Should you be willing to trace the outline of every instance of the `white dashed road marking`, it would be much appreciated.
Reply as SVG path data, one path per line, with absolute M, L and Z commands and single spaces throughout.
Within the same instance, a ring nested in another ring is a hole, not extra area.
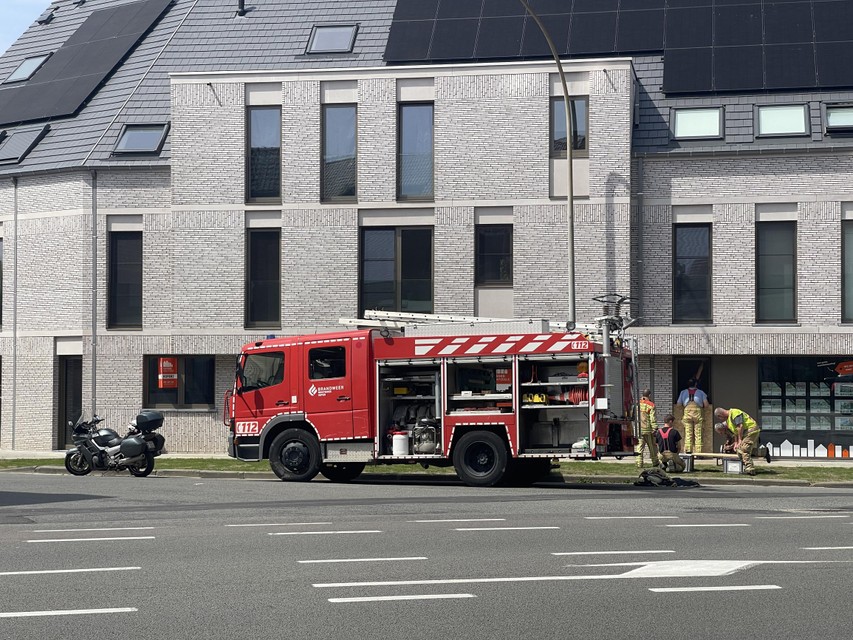
M 38 617 L 47 616 L 59 616 L 120 613 L 135 612 L 139 610 L 135 608 L 112 608 L 108 609 L 92 609 L 70 610 L 38 611 L 16 612 L 0 612 L 0 618 Z
M 112 567 L 108 568 L 73 569 L 53 570 L 37 570 L 0 572 L 0 576 L 29 575 L 56 574 L 77 573 L 100 572 L 108 572 L 123 571 L 140 570 L 142 567 Z
M 361 597 L 329 598 L 328 601 L 332 603 L 355 603 L 385 601 L 399 601 L 422 600 L 449 599 L 476 598 L 474 594 L 437 594 L 415 595 L 400 595 L 369 597 Z

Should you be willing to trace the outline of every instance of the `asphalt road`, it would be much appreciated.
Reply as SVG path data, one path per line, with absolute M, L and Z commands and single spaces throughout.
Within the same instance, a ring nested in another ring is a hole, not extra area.
M 850 637 L 850 596 L 853 573 L 853 489 L 739 486 L 668 489 L 610 485 L 579 485 L 480 489 L 426 480 L 415 485 L 365 481 L 342 486 L 319 480 L 306 484 L 224 479 L 0 474 L 0 639 L 287 639 L 554 638 L 617 639 L 674 637 L 694 640 L 745 637 L 776 640 Z

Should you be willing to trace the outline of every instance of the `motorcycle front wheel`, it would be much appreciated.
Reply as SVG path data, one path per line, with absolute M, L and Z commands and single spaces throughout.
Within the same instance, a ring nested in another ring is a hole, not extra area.
M 127 467 L 131 474 L 136 477 L 146 477 L 153 471 L 155 462 L 153 454 L 149 451 L 144 454 L 145 458 L 144 462 L 138 465 L 132 465 Z
M 83 455 L 79 449 L 73 449 L 66 454 L 65 461 L 65 467 L 68 472 L 76 476 L 82 476 L 86 475 L 92 471 L 92 467 L 90 463 Z

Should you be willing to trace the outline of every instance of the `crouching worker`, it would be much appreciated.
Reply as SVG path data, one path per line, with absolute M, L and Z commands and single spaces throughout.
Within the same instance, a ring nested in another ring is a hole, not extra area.
M 728 431 L 732 434 L 734 441 L 734 450 L 742 461 L 744 473 L 752 476 L 756 475 L 754 464 L 752 457 L 753 451 L 757 446 L 760 433 L 760 429 L 756 421 L 745 412 L 735 408 L 728 409 L 718 408 L 714 411 L 716 419 L 724 421 Z
M 717 422 L 714 427 L 715 432 L 721 436 L 726 438 L 725 443 L 721 447 L 721 453 L 735 453 L 734 436 L 728 429 L 724 422 Z
M 679 454 L 680 444 L 682 437 L 680 433 L 674 428 L 675 416 L 671 414 L 665 416 L 663 427 L 659 428 L 655 434 L 656 442 L 658 448 L 661 461 L 661 468 L 667 472 L 675 472 L 680 473 L 684 471 L 685 465 Z

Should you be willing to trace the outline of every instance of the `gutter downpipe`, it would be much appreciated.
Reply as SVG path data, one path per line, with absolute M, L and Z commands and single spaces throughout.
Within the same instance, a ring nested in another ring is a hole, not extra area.
M 567 137 L 567 227 L 568 253 L 568 310 L 567 331 L 573 330 L 576 324 L 575 299 L 574 228 L 573 203 L 573 135 L 571 109 L 571 101 L 565 74 L 558 52 L 543 22 L 530 6 L 528 0 L 519 0 L 541 31 L 556 63 L 563 90 Z
M 17 354 L 18 350 L 17 337 L 17 301 L 18 297 L 17 282 L 18 270 L 17 266 L 18 248 L 18 214 L 19 210 L 18 199 L 18 178 L 12 176 L 13 194 L 14 256 L 12 265 L 13 273 L 12 286 L 13 294 L 12 317 L 12 424 L 11 450 L 16 450 L 16 429 L 17 407 L 16 403 L 17 393 Z
M 92 224 L 91 253 L 92 257 L 91 306 L 91 389 L 92 415 L 97 415 L 97 345 L 98 337 L 97 333 L 98 321 L 97 311 L 98 307 L 97 273 L 98 259 L 97 245 L 98 237 L 98 228 L 97 219 L 98 215 L 97 200 L 97 170 L 91 169 L 92 187 Z

